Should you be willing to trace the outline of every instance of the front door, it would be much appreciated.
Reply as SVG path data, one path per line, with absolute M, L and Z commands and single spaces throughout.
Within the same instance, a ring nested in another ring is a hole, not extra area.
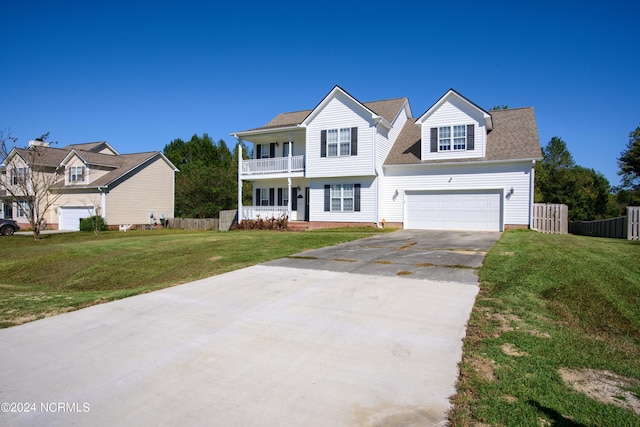
M 12 203 L 4 203 L 4 218 L 7 219 L 13 219 L 13 214 Z
M 310 217 L 309 214 L 309 202 L 310 196 L 309 198 L 310 193 L 310 189 L 311 188 L 307 187 L 305 189 L 305 211 L 304 220 L 308 222 Z

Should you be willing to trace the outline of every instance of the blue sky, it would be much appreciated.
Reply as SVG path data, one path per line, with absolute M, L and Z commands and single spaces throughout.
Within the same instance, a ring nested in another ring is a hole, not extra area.
M 0 128 L 18 138 L 19 147 L 46 132 L 60 145 L 105 140 L 122 153 L 162 150 L 171 140 L 205 134 L 234 146 L 230 133 L 263 125 L 278 113 L 313 108 L 337 84 L 362 102 L 408 96 L 416 118 L 452 87 L 484 109 L 506 104 L 510 107 L 534 106 L 542 146 L 554 136 L 562 137 L 578 164 L 602 172 L 614 186 L 619 183 L 617 159 L 628 141 L 628 133 L 640 125 L 640 32 L 637 25 L 640 1 L 437 2 L 358 2 L 326 0 L 322 2 L 238 2 L 224 5 L 206 1 L 0 1 Z

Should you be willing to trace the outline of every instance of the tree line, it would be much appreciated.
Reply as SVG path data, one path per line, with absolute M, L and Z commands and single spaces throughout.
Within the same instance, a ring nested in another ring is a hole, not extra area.
M 189 218 L 216 218 L 221 210 L 237 209 L 238 150 L 230 149 L 222 138 L 216 143 L 206 133 L 201 136 L 194 134 L 190 140 L 175 139 L 165 146 L 163 153 L 180 171 L 176 174 L 174 216 Z M 243 194 L 245 198 L 244 204 L 251 204 L 251 191 L 249 183 L 244 183 Z M 247 159 L 246 150 L 243 145 L 242 156 Z
M 618 159 L 619 173 L 621 180 L 621 185 L 612 187 L 604 175 L 594 169 L 586 168 L 576 164 L 564 141 L 559 137 L 553 137 L 543 149 L 543 159 L 535 165 L 535 203 L 560 203 L 569 206 L 569 221 L 580 221 L 610 218 L 624 215 L 627 206 L 640 206 L 640 127 L 629 133 L 629 141 Z

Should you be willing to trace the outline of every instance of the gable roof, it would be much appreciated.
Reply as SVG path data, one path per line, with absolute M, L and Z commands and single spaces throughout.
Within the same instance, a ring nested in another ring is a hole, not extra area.
M 4 164 L 8 164 L 15 155 L 19 156 L 28 164 L 35 166 L 41 166 L 54 168 L 58 167 L 67 154 L 69 150 L 42 146 L 35 146 L 27 148 L 14 148 L 7 158 L 5 159 Z
M 422 115 L 416 120 L 416 124 L 421 124 L 430 117 L 430 115 L 434 112 L 447 101 L 452 98 L 456 98 L 469 106 L 477 111 L 483 116 L 485 120 L 485 124 L 488 130 L 491 130 L 493 126 L 491 115 L 486 111 L 462 95 L 458 92 L 451 88 Z
M 116 155 L 120 154 L 113 147 L 105 141 L 101 141 L 99 142 L 92 142 L 76 144 L 72 144 L 65 147 L 65 148 L 76 149 L 92 152 L 99 152 L 106 148 L 113 152 Z
M 534 111 L 533 107 L 494 111 L 490 113 L 493 123 L 493 130 L 489 132 L 487 138 L 486 157 L 482 158 L 451 159 L 435 160 L 421 160 L 421 126 L 412 120 L 406 122 L 384 163 L 385 166 L 396 165 L 442 163 L 480 161 L 530 160 L 542 158 Z
M 387 123 L 392 123 L 400 111 L 408 101 L 407 97 L 375 101 L 362 103 L 350 95 L 339 86 L 335 86 L 333 90 L 313 109 L 293 112 L 281 113 L 267 123 L 263 126 L 240 132 L 235 132 L 234 134 L 239 134 L 264 130 L 269 130 L 281 128 L 299 127 L 308 119 L 310 115 L 316 111 L 327 102 L 333 96 L 339 91 L 347 96 L 367 110 L 373 115 L 382 117 Z
M 106 154 L 97 152 L 107 147 L 117 153 L 109 144 L 102 143 L 75 144 L 61 148 L 55 148 L 44 146 L 25 148 L 14 148 L 3 164 L 8 164 L 15 155 L 20 156 L 29 166 L 42 166 L 52 168 L 57 168 L 61 166 L 65 166 L 69 159 L 75 155 L 79 157 L 86 165 L 99 166 L 113 169 L 87 186 L 74 184 L 72 188 L 91 188 L 108 186 L 136 169 L 153 160 L 159 158 L 166 162 L 174 171 L 179 171 L 167 157 L 159 151 L 128 154 Z M 65 188 L 65 182 L 63 178 L 51 188 Z M 34 150 L 37 150 L 37 155 L 33 155 Z
M 79 150 L 75 151 L 81 159 L 90 159 L 85 163 L 89 164 L 110 167 L 113 169 L 101 177 L 92 181 L 90 185 L 82 185 L 74 184 L 72 188 L 85 188 L 106 187 L 119 180 L 136 169 L 148 163 L 157 158 L 164 160 L 175 171 L 179 170 L 160 152 L 144 152 L 140 153 L 115 155 L 85 152 Z M 60 181 L 53 188 L 65 188 L 64 181 Z

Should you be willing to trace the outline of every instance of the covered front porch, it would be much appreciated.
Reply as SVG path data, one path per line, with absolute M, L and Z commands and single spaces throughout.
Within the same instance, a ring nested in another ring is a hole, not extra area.
M 309 221 L 309 183 L 299 179 L 293 182 L 291 178 L 281 179 L 258 180 L 252 181 L 252 205 L 248 206 L 239 205 L 239 221 L 246 220 L 255 220 L 259 218 L 264 219 L 287 217 L 289 221 Z

